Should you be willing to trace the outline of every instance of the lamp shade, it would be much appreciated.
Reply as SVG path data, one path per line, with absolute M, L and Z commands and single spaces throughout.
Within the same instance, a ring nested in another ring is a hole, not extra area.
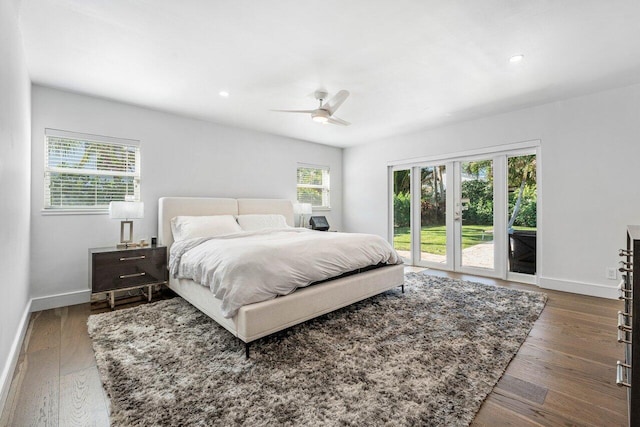
M 294 214 L 301 215 L 307 215 L 312 213 L 312 205 L 309 203 L 295 203 L 293 207 L 294 209 Z
M 138 202 L 113 201 L 109 205 L 109 215 L 111 219 L 139 219 L 144 217 L 144 202 Z
M 312 214 L 312 205 L 309 203 L 302 203 L 301 206 L 302 208 L 301 213 L 304 214 Z

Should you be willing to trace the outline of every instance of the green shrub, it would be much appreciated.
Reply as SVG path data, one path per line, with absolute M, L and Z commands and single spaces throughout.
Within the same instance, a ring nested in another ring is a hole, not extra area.
M 536 203 L 537 192 L 536 185 L 527 185 L 524 190 L 520 209 L 514 223 L 515 226 L 537 227 L 537 201 Z M 518 196 L 518 192 L 517 190 L 509 194 L 509 213 L 512 213 Z
M 411 207 L 411 197 L 409 193 L 399 193 L 394 195 L 394 227 L 410 227 Z
M 485 225 L 493 225 L 493 187 L 490 182 L 475 180 L 468 181 L 463 181 L 461 185 L 462 197 L 470 200 L 466 205 L 467 209 L 462 212 L 464 224 Z
M 463 211 L 464 224 L 485 225 L 493 225 L 493 188 L 492 183 L 478 180 L 469 180 L 461 183 L 462 198 L 468 198 L 467 210 Z M 520 210 L 514 224 L 515 226 L 536 227 L 537 223 L 536 185 L 527 185 L 523 193 Z M 445 221 L 446 203 L 444 193 L 437 207 L 428 195 L 423 197 L 421 209 L 422 218 L 422 225 L 444 225 Z M 394 227 L 409 227 L 411 214 L 411 198 L 410 193 L 399 193 L 394 195 Z M 517 189 L 509 194 L 509 213 L 513 212 L 518 194 Z

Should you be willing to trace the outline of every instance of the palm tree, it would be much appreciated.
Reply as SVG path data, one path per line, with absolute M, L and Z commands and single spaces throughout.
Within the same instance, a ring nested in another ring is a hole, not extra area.
M 410 194 L 410 169 L 400 170 L 394 171 L 394 193 L 397 194 L 403 193 L 404 194 Z
M 527 186 L 536 184 L 536 154 L 529 155 L 508 157 L 508 183 L 509 189 L 513 189 L 518 188 L 518 194 L 514 208 L 509 220 L 508 229 L 511 233 L 515 221 L 521 209 L 524 191 Z M 485 173 L 490 183 L 493 183 L 493 177 L 492 168 L 493 162 L 490 160 L 484 160 L 464 163 L 464 171 L 479 178 L 482 173 Z
M 519 187 L 518 194 L 515 205 L 508 224 L 508 229 L 511 233 L 516 218 L 520 210 L 523 196 L 524 190 L 527 185 L 534 185 L 536 182 L 536 155 L 529 155 L 525 156 L 508 157 L 508 182 L 509 188 Z

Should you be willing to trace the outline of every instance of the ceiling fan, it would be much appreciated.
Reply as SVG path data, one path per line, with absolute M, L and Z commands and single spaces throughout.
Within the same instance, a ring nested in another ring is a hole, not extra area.
M 312 120 L 324 124 L 328 123 L 345 126 L 351 125 L 350 123 L 337 117 L 333 116 L 337 109 L 340 107 L 350 94 L 347 90 L 341 90 L 333 96 L 333 98 L 325 102 L 327 98 L 328 94 L 326 91 L 318 90 L 314 94 L 315 98 L 319 101 L 319 107 L 314 110 L 271 110 L 278 112 L 301 113 L 307 113 L 311 115 Z

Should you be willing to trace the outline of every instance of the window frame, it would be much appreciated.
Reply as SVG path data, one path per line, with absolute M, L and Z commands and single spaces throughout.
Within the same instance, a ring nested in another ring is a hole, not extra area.
M 299 203 L 305 203 L 298 200 L 298 189 L 303 188 L 322 189 L 322 205 L 316 206 L 312 205 L 312 209 L 320 211 L 323 210 L 327 211 L 331 209 L 330 186 L 330 167 L 327 165 L 321 165 L 302 163 L 298 163 L 296 170 L 296 201 Z M 322 171 L 322 184 L 318 185 L 310 184 L 302 184 L 298 182 L 298 171 L 301 169 L 317 169 Z
M 51 206 L 50 183 L 50 173 L 69 171 L 74 174 L 83 175 L 133 177 L 133 201 L 140 201 L 140 183 L 141 179 L 140 160 L 141 156 L 140 151 L 140 141 L 131 139 L 120 138 L 45 128 L 44 136 L 43 183 L 43 195 L 42 193 L 43 206 L 41 213 L 47 215 L 102 214 L 108 214 L 109 210 L 109 205 L 94 205 L 85 207 L 79 206 Z M 133 147 L 135 148 L 135 172 L 100 171 L 84 170 L 79 174 L 80 169 L 54 167 L 49 165 L 49 138 L 62 138 L 81 141 L 88 141 L 106 145 Z

